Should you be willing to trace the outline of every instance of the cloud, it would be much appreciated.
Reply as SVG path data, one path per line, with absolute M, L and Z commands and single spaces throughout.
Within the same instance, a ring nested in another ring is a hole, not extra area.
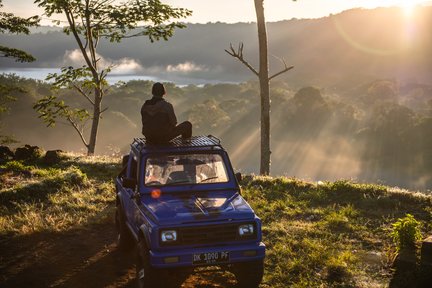
M 66 51 L 63 58 L 63 64 L 68 65 L 77 66 L 81 66 L 85 64 L 84 58 L 83 57 L 79 49 L 74 49 L 76 50 L 66 50 Z
M 199 65 L 191 61 L 175 64 L 171 64 L 164 66 L 155 66 L 143 67 L 138 60 L 130 58 L 123 58 L 115 60 L 101 56 L 102 55 L 96 54 L 100 58 L 99 62 L 100 68 L 103 69 L 112 66 L 111 74 L 118 75 L 138 74 L 141 75 L 164 74 L 168 73 L 173 74 L 189 74 L 195 72 L 209 72 L 208 68 L 202 65 Z M 62 65 L 65 66 L 81 67 L 86 64 L 79 48 L 74 50 L 68 50 L 64 53 Z
M 176 64 L 178 65 L 169 65 L 166 67 L 166 71 L 168 72 L 181 73 L 185 73 L 196 72 L 207 71 L 207 70 L 204 66 L 198 65 L 195 64 L 195 63 L 187 61 L 187 62 Z
M 99 63 L 101 69 L 105 69 L 110 66 L 112 67 L 112 74 L 124 75 L 125 74 L 135 74 L 139 72 L 143 71 L 143 67 L 141 65 L 137 60 L 130 58 L 123 58 L 116 60 L 111 59 L 102 57 L 102 56 L 98 54 L 96 55 L 100 58 Z M 63 57 L 63 66 L 69 66 L 80 67 L 86 64 L 81 52 L 78 48 L 74 50 L 67 50 Z
M 113 71 L 112 69 L 113 74 L 134 74 L 143 70 L 143 68 L 140 63 L 133 59 L 129 58 L 123 58 L 113 62 L 114 66 Z

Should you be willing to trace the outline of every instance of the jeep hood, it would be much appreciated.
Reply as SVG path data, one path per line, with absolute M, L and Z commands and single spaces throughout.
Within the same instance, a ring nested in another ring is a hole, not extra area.
M 146 194 L 141 199 L 143 206 L 148 209 L 154 221 L 160 224 L 167 225 L 178 224 L 188 222 L 228 220 L 254 219 L 255 215 L 252 209 L 239 193 L 235 191 L 213 191 L 209 192 L 168 193 L 164 194 L 162 193 L 156 197 Z

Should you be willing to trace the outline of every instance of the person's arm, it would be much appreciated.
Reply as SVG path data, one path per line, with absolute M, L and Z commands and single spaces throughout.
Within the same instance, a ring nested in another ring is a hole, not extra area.
M 170 124 L 173 124 L 171 125 L 175 126 L 177 125 L 177 121 L 176 116 L 174 112 L 174 109 L 171 103 L 168 103 L 167 107 L 168 109 L 168 116 Z
M 145 123 L 143 122 L 145 122 L 144 118 L 145 120 L 144 115 L 144 105 L 146 104 L 143 104 L 141 108 L 141 114 L 142 124 L 145 125 Z

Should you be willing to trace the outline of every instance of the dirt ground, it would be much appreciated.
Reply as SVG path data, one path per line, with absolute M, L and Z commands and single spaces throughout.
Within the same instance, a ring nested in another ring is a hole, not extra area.
M 115 241 L 116 234 L 113 220 L 106 223 L 91 225 L 85 228 L 55 233 L 35 233 L 24 236 L 4 237 L 0 238 L 0 287 L 117 287 L 135 287 L 134 251 L 126 253 L 121 252 L 116 248 Z M 183 284 L 181 288 L 201 287 L 235 287 L 235 282 L 234 276 L 228 273 L 216 272 L 192 274 Z

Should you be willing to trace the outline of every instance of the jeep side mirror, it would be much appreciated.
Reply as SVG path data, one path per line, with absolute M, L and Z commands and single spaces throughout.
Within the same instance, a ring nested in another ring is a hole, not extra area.
M 242 180 L 242 174 L 239 172 L 235 174 L 235 176 L 238 182 L 241 182 Z
M 133 190 L 136 188 L 137 182 L 135 178 L 123 178 L 123 187 L 125 188 L 129 188 Z

